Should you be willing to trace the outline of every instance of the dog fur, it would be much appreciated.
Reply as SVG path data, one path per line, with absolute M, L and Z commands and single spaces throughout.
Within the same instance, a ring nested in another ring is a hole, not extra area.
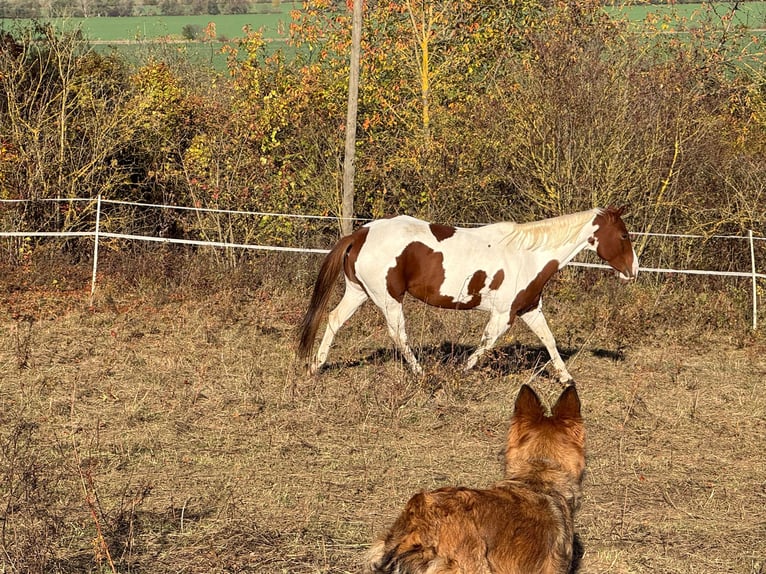
M 505 479 L 486 489 L 447 487 L 414 495 L 386 535 L 372 546 L 367 556 L 365 573 L 374 574 L 566 574 L 572 571 L 576 555 L 574 515 L 579 505 L 585 468 L 585 431 L 580 409 L 580 402 L 575 386 L 566 387 L 548 416 L 538 396 L 529 386 L 523 385 L 517 397 L 505 448 Z

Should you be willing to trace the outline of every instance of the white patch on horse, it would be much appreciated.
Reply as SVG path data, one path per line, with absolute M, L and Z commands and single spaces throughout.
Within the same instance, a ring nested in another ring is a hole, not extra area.
M 481 298 L 481 302 L 477 308 L 487 310 L 492 301 L 487 296 L 490 292 L 489 286 L 496 274 L 501 269 L 500 260 L 492 247 L 488 246 L 486 241 L 475 239 L 463 229 L 458 229 L 452 237 L 442 242 L 443 264 L 445 277 L 440 289 L 442 295 L 453 298 L 456 302 L 466 303 L 475 295 L 468 293 L 468 285 L 479 270 L 486 273 L 484 284 L 478 292 Z M 460 245 L 461 249 L 452 248 L 451 243 Z

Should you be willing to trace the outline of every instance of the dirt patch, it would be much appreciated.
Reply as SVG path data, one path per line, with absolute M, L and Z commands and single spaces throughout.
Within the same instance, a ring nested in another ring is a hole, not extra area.
M 0 491 L 3 516 L 1 559 L 7 572 L 245 572 L 274 573 L 356 572 L 366 545 L 393 520 L 413 492 L 450 484 L 485 486 L 501 476 L 500 452 L 518 385 L 529 381 L 548 401 L 559 395 L 559 384 L 540 372 L 548 358 L 538 342 L 519 324 L 480 369 L 463 375 L 459 364 L 478 341 L 486 316 L 480 313 L 428 310 L 411 302 L 407 306 L 409 336 L 425 368 L 424 377 L 412 377 L 391 347 L 382 318 L 369 304 L 338 335 L 326 369 L 316 379 L 305 378 L 294 363 L 292 338 L 309 293 L 306 281 L 254 280 L 247 285 L 209 282 L 196 293 L 171 282 L 153 287 L 102 282 L 94 307 L 90 307 L 87 281 L 58 287 L 17 277 L 5 280 L 0 319 Z M 559 281 L 548 294 L 549 321 L 580 390 L 588 434 L 588 472 L 577 527 L 585 551 L 579 572 L 732 572 L 752 574 L 766 572 L 766 344 L 739 324 L 711 325 L 697 295 L 676 297 L 675 308 L 658 300 L 665 287 L 582 287 Z M 719 316 L 728 312 L 726 291 L 708 292 Z M 678 319 L 681 304 L 697 312 Z

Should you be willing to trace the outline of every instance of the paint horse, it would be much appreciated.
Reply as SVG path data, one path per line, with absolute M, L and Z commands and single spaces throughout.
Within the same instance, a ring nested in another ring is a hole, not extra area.
M 312 375 L 324 364 L 334 337 L 340 328 L 367 299 L 371 299 L 383 312 L 391 338 L 415 373 L 421 373 L 422 369 L 408 344 L 402 302 L 406 293 L 432 306 L 453 309 L 479 309 L 491 313 L 480 343 L 467 360 L 466 369 L 472 368 L 480 358 L 512 324 L 518 315 L 546 347 L 560 382 L 573 380 L 557 350 L 555 340 L 542 313 L 541 293 L 549 279 L 583 249 L 593 250 L 626 280 L 634 278 L 638 271 L 638 260 L 621 216 L 625 208 L 595 209 L 528 223 L 502 222 L 475 228 L 461 228 L 429 223 L 407 216 L 372 221 L 341 239 L 331 250 L 321 266 L 308 309 L 299 330 L 298 356 L 304 359 L 309 357 L 336 278 L 343 271 L 345 278 L 345 292 L 339 304 L 329 314 L 327 326 L 315 359 L 308 366 Z

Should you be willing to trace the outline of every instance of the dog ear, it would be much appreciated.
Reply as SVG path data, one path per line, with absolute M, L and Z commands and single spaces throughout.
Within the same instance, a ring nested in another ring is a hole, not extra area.
M 545 414 L 544 408 L 538 396 L 530 386 L 523 384 L 516 399 L 514 414 L 514 418 L 522 417 L 532 420 L 538 420 L 543 418 Z
M 552 409 L 552 416 L 561 419 L 565 419 L 576 420 L 581 419 L 581 403 L 575 386 L 570 384 L 562 393 Z

